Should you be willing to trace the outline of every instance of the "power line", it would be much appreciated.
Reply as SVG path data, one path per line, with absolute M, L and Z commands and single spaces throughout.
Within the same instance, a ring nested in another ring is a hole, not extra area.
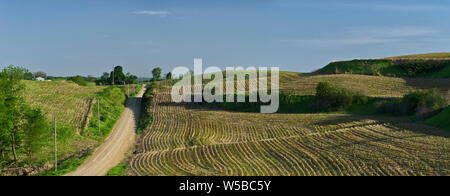
M 114 71 L 114 65 L 111 67 L 113 67 L 112 76 L 113 74 L 112 79 L 112 84 L 114 88 L 114 82 L 115 84 L 114 77 L 114 73 L 115 69 Z

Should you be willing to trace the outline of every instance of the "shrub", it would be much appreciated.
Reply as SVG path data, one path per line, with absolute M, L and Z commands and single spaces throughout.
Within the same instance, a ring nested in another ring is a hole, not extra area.
M 435 90 L 430 90 L 426 91 L 418 91 L 412 92 L 408 94 L 403 97 L 403 101 L 406 105 L 408 114 L 416 114 L 416 117 L 420 119 L 428 117 L 438 112 L 447 106 L 447 102 L 445 98 L 439 93 Z
M 449 90 L 446 96 L 447 104 L 448 105 L 450 105 L 450 90 Z
M 142 110 L 142 114 L 139 120 L 139 126 L 137 132 L 139 134 L 149 128 L 153 120 L 153 115 L 149 110 L 150 106 L 151 108 L 151 104 L 153 97 L 153 89 L 156 88 L 156 84 L 155 83 L 151 83 L 143 95 L 141 105 Z
M 410 77 L 419 75 L 432 72 L 436 72 L 442 69 L 447 65 L 449 65 L 449 61 L 445 61 L 427 60 L 428 61 L 422 60 L 396 60 L 398 61 L 394 61 L 394 65 L 397 65 L 405 71 L 407 76 L 411 76 Z
M 77 84 L 81 86 L 87 86 L 87 83 L 83 77 L 79 76 L 75 76 L 73 77 L 69 77 L 68 80 L 71 81 L 72 81 Z
M 378 112 L 383 114 L 402 115 L 408 115 L 407 106 L 402 100 L 403 99 L 390 99 L 388 100 L 384 100 L 376 103 L 377 110 Z
M 316 92 L 318 110 L 323 111 L 333 111 L 345 109 L 354 104 L 364 104 L 368 102 L 368 97 L 360 93 L 356 93 L 345 89 L 334 86 L 328 82 L 321 82 L 317 85 Z
M 375 75 L 379 75 L 383 73 L 385 69 L 392 65 L 392 61 L 390 60 L 374 60 L 369 59 L 365 60 L 358 60 L 344 61 L 332 62 L 325 67 L 320 70 L 319 72 L 328 74 L 351 73 L 362 74 Z

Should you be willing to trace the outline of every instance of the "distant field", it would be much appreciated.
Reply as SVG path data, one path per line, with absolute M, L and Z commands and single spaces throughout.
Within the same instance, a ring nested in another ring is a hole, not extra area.
M 130 159 L 128 171 L 128 175 L 277 175 L 443 175 L 450 175 L 450 153 L 450 133 L 424 125 L 418 125 L 405 118 L 364 116 L 360 115 L 328 114 L 267 114 L 232 112 L 211 109 L 195 104 L 176 104 L 171 101 L 169 88 L 158 88 L 152 104 L 153 122 L 150 128 L 145 131 L 138 146 L 137 153 Z
M 443 52 L 441 53 L 431 53 L 423 54 L 405 55 L 392 57 L 384 58 L 385 59 L 391 59 L 395 60 L 404 59 L 418 59 L 435 60 L 450 60 L 450 53 L 447 53 Z
M 400 97 L 409 92 L 414 90 L 435 88 L 439 90 L 441 93 L 446 95 L 450 90 L 450 78 L 441 79 L 427 78 L 401 78 L 378 76 L 374 76 L 351 74 L 341 74 L 319 75 L 304 75 L 297 73 L 287 73 L 283 74 L 280 74 L 280 90 L 284 92 L 304 95 L 311 94 L 315 94 L 315 89 L 318 83 L 322 81 L 327 81 L 352 90 L 362 92 L 369 96 L 378 97 Z
M 281 92 L 299 95 L 311 95 L 315 94 L 317 85 L 320 82 L 326 81 L 344 88 L 363 93 L 372 97 L 401 97 L 409 92 L 417 90 L 436 89 L 444 95 L 447 96 L 450 91 L 450 78 L 410 78 L 402 77 L 374 76 L 369 75 L 353 74 L 307 74 L 292 72 L 279 72 L 279 87 Z M 203 86 L 210 84 L 210 80 L 203 80 Z M 248 90 L 249 81 L 247 79 L 245 83 L 245 88 Z M 269 72 L 268 77 L 268 84 L 270 84 L 271 78 Z M 226 87 L 226 79 L 223 80 L 224 90 Z M 237 84 L 235 84 L 235 89 L 237 88 Z

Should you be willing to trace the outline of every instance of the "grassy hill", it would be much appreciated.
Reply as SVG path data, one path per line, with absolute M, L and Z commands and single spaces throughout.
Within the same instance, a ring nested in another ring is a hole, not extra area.
M 408 59 L 412 59 L 431 60 L 450 60 L 450 53 L 443 52 L 441 53 L 432 53 L 420 54 L 406 55 L 383 58 L 385 59 L 400 60 Z
M 428 124 L 433 126 L 442 128 L 450 131 L 450 120 L 449 122 L 450 116 L 450 106 L 449 106 L 440 113 L 433 117 L 424 121 L 425 124 Z
M 62 80 L 60 81 L 44 82 L 23 80 L 25 86 L 24 95 L 25 101 L 29 103 L 33 107 L 37 107 L 41 108 L 50 124 L 53 125 L 54 117 L 56 117 L 58 137 L 58 157 L 63 159 L 89 149 L 96 145 L 97 141 L 94 138 L 83 136 L 83 132 L 88 126 L 89 121 L 94 100 L 97 94 L 101 93 L 105 88 L 96 86 L 82 86 Z M 43 153 L 42 157 L 43 161 L 51 160 L 52 148 L 48 147 Z M 48 141 L 52 141 L 50 137 Z
M 53 128 L 54 117 L 56 117 L 58 140 L 58 156 L 61 166 L 57 172 L 46 173 L 45 175 L 58 175 L 76 168 L 90 151 L 106 137 L 120 115 L 123 108 L 125 99 L 124 88 L 116 88 L 92 85 L 84 86 L 80 86 L 72 82 L 68 82 L 64 80 L 56 81 L 45 81 L 41 82 L 24 80 L 25 89 L 23 94 L 25 101 L 29 103 L 32 107 L 37 107 L 41 108 L 52 128 Z M 53 154 L 52 138 L 49 138 L 49 144 L 45 147 L 41 157 L 42 163 L 51 162 Z M 101 124 L 101 129 L 99 133 L 98 128 L 97 101 L 100 100 Z
M 92 86 L 80 86 L 74 83 L 70 83 L 66 81 L 43 82 L 35 81 L 23 81 L 26 87 L 24 98 L 33 106 L 40 106 L 49 120 L 56 116 L 60 127 L 66 127 L 74 130 L 79 134 L 85 126 L 85 121 L 91 106 L 91 103 L 97 94 L 101 92 L 106 87 Z
M 332 62 L 323 68 L 316 71 L 316 73 L 325 74 L 334 74 L 347 73 L 371 75 L 375 75 L 405 77 L 415 77 L 438 78 L 450 78 L 450 53 L 432 53 L 430 54 L 425 54 L 401 56 L 378 59 L 359 59 L 348 61 L 338 61 Z

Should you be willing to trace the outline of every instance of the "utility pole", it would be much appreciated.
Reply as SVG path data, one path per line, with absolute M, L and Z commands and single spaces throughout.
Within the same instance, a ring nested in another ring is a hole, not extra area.
M 101 133 L 100 120 L 101 119 L 100 116 L 100 110 L 99 109 L 100 101 L 97 97 L 98 105 L 98 127 L 99 133 Z
M 114 65 L 111 67 L 113 67 L 112 76 L 113 74 L 112 78 L 112 82 L 113 88 L 115 83 L 114 78 L 114 73 L 115 69 L 114 71 Z
M 56 115 L 54 118 L 54 166 L 56 172 L 57 170 L 57 139 L 56 124 Z

